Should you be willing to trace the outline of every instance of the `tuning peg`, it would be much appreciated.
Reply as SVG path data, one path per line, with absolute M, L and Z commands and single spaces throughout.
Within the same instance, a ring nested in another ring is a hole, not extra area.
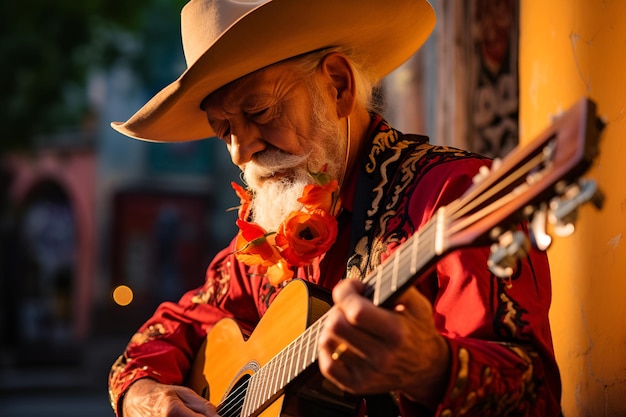
M 505 232 L 498 237 L 498 242 L 491 245 L 491 253 L 487 263 L 490 270 L 493 274 L 501 278 L 509 278 L 513 274 L 513 270 L 519 258 L 525 256 L 528 252 L 530 245 L 526 235 L 521 231 L 510 231 Z
M 579 182 L 567 185 L 561 184 L 556 184 L 557 192 L 561 192 L 562 196 L 553 198 L 550 202 L 550 209 L 548 215 L 548 220 L 554 227 L 555 234 L 558 236 L 569 236 L 574 232 L 575 228 L 574 224 L 577 219 L 579 207 L 590 200 L 594 206 L 599 209 L 603 206 L 604 194 L 599 190 L 595 181 L 591 180 L 580 180 Z
M 541 203 L 537 209 L 533 211 L 530 223 L 530 237 L 532 245 L 539 250 L 544 251 L 548 249 L 552 242 L 552 238 L 546 231 L 548 212 L 548 207 L 546 203 Z

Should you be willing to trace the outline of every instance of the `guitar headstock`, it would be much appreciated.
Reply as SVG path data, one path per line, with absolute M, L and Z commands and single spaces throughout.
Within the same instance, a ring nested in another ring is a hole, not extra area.
M 496 242 L 502 245 L 515 245 L 504 249 L 493 248 L 494 264 L 500 263 L 502 275 L 507 273 L 507 254 L 516 250 L 515 246 L 521 246 L 518 250 L 524 250 L 525 243 L 512 231 L 520 221 L 531 220 L 531 241 L 540 249 L 545 250 L 552 240 L 545 230 L 546 223 L 552 224 L 557 235 L 573 231 L 573 225 L 580 205 L 591 200 L 599 209 L 602 203 L 602 196 L 593 181 L 580 180 L 581 175 L 586 172 L 599 152 L 599 138 L 604 125 L 597 116 L 595 105 L 590 99 L 582 99 L 561 115 L 541 134 L 531 142 L 514 150 L 500 161 L 495 161 L 490 170 L 486 169 L 477 176 L 475 183 L 462 197 L 445 208 L 446 226 L 445 240 L 447 249 Z

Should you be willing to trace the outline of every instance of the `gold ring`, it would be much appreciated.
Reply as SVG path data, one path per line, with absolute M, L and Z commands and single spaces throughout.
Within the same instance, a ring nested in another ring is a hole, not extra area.
M 336 361 L 340 360 L 341 356 L 345 353 L 347 349 L 347 345 L 341 342 L 333 352 L 331 355 L 332 361 Z

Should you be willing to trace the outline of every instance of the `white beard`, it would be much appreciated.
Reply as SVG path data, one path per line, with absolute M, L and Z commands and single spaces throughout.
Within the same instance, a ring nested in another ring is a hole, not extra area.
M 301 197 L 304 187 L 311 182 L 311 177 L 307 174 L 307 179 L 301 179 L 291 182 L 276 180 L 271 180 L 255 193 L 253 197 L 252 208 L 252 220 L 260 225 L 267 231 L 276 231 L 284 219 L 293 211 L 299 211 L 303 205 L 296 200 Z
M 252 207 L 252 220 L 268 231 L 276 231 L 285 218 L 293 211 L 299 211 L 303 205 L 296 200 L 301 197 L 305 185 L 315 182 L 308 172 L 320 172 L 323 166 L 328 166 L 326 171 L 333 178 L 338 179 L 345 168 L 345 160 L 347 141 L 342 123 L 336 123 L 326 115 L 328 110 L 316 86 L 312 86 L 311 92 L 312 104 L 312 130 L 310 137 L 311 151 L 306 155 L 291 155 L 276 149 L 269 149 L 254 156 L 252 161 L 247 164 L 244 173 L 244 179 L 253 194 Z M 275 179 L 269 177 L 274 173 L 283 172 L 288 174 Z

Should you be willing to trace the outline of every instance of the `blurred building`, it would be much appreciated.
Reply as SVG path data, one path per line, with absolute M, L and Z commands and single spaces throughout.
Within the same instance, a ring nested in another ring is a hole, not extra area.
M 177 300 L 183 292 L 201 284 L 209 261 L 234 235 L 236 215 L 226 210 L 238 203 L 229 184 L 238 175 L 218 141 L 206 140 L 180 144 L 150 144 L 126 138 L 109 127 L 110 121 L 126 119 L 157 90 L 177 76 L 183 64 L 179 43 L 166 51 L 151 48 L 149 65 L 158 74 L 146 80 L 126 61 L 108 70 L 90 74 L 87 91 L 92 117 L 73 131 L 37 138 L 32 149 L 0 156 L 0 416 L 3 394 L 55 389 L 97 389 L 105 399 L 107 370 L 132 334 L 160 302 Z M 176 40 L 177 31 L 170 36 Z

